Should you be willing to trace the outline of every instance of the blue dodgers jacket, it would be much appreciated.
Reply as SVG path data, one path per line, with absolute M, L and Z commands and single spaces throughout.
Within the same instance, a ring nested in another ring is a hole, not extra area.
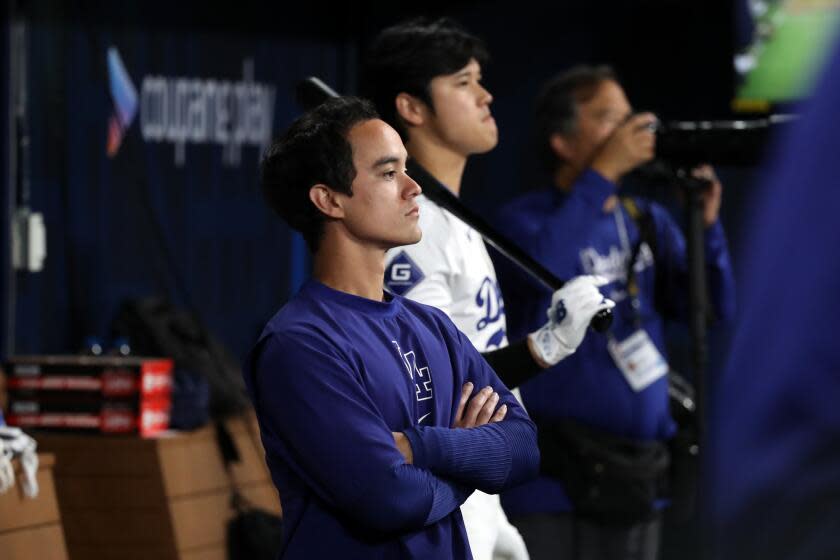
M 459 507 L 475 488 L 494 494 L 536 475 L 539 461 L 535 426 L 473 346 L 439 310 L 396 296 L 382 303 L 334 290 L 311 280 L 271 319 L 246 362 L 243 375 L 257 412 L 267 461 L 282 500 L 284 515 L 283 558 L 395 559 L 400 558 L 472 558 Z M 504 421 L 470 429 L 451 429 L 463 383 L 471 381 L 477 391 L 490 384 L 509 408 Z M 414 456 L 413 464 L 406 464 L 391 434 L 402 431 L 409 437 Z
M 685 239 L 665 208 L 636 198 L 637 205 L 652 216 L 656 240 L 656 260 L 645 243 L 635 260 L 635 273 L 639 288 L 639 315 L 634 311 L 627 289 L 627 264 L 640 235 L 637 225 L 622 205 L 617 206 L 621 216 L 602 210 L 606 199 L 616 193 L 616 185 L 592 170 L 585 171 L 568 194 L 552 188 L 523 195 L 504 207 L 499 221 L 502 232 L 561 279 L 583 274 L 600 274 L 611 281 L 602 291 L 616 302 L 611 336 L 621 342 L 642 326 L 662 355 L 666 355 L 662 318 L 654 305 L 655 267 L 667 267 L 668 292 L 679 295 L 670 299 L 669 313 L 679 316 L 685 314 L 686 267 Z M 536 423 L 573 419 L 620 436 L 645 440 L 666 439 L 676 428 L 668 410 L 667 377 L 662 377 L 637 393 L 632 389 L 607 350 L 608 337 L 590 332 L 574 354 L 520 387 L 525 407 Z M 507 307 L 510 337 L 515 340 L 542 325 L 552 296 L 503 259 L 497 259 L 497 270 Z M 718 222 L 705 231 L 707 273 L 714 310 L 718 318 L 730 319 L 734 312 L 734 285 L 726 240 L 721 226 Z M 502 495 L 504 506 L 510 515 L 571 510 L 571 504 L 560 480 L 542 477 Z
M 840 380 L 840 349 L 837 332 L 837 318 L 840 313 L 840 258 L 836 255 L 840 240 L 837 152 L 840 141 L 840 43 L 836 43 L 810 101 L 797 109 L 801 117 L 769 154 L 763 179 L 754 185 L 757 192 L 744 246 L 744 296 L 725 374 L 710 396 L 715 415 L 710 420 L 709 438 L 715 446 L 705 455 L 709 485 L 707 512 L 716 538 L 715 557 L 725 560 L 750 558 L 790 559 L 840 558 L 840 447 L 840 407 L 838 403 Z

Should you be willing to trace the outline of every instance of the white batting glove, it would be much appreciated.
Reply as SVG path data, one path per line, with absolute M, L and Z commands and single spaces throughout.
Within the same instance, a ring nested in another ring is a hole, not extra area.
M 15 457 L 19 456 L 24 476 L 21 483 L 24 493 L 27 497 L 33 498 L 38 495 L 38 484 L 36 476 L 39 462 L 36 452 L 37 445 L 34 439 L 24 433 L 19 428 L 0 425 L 0 493 L 4 492 L 10 487 L 14 485 L 15 476 L 11 461 Z
M 573 353 L 580 344 L 593 317 L 601 311 L 615 306 L 615 302 L 603 296 L 597 287 L 610 283 L 607 279 L 600 276 L 589 275 L 575 277 L 554 293 L 550 307 L 547 311 L 548 321 L 538 330 L 528 335 L 529 345 L 537 360 L 545 367 L 552 366 Z

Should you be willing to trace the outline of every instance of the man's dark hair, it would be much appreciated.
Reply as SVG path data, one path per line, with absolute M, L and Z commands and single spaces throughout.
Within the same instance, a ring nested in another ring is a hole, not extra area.
M 558 166 L 558 157 L 551 147 L 550 142 L 552 134 L 572 135 L 575 131 L 579 105 L 588 101 L 595 95 L 600 85 L 606 81 L 618 81 L 614 72 L 609 66 L 603 65 L 597 66 L 579 65 L 555 76 L 542 87 L 535 101 L 535 140 L 539 156 L 548 169 L 552 171 Z
M 473 58 L 484 67 L 489 57 L 485 44 L 480 39 L 469 33 L 451 19 L 443 18 L 433 21 L 423 18 L 407 21 L 385 29 L 376 37 L 366 53 L 362 74 L 362 95 L 373 100 L 383 119 L 399 132 L 404 142 L 408 141 L 408 131 L 397 115 L 395 107 L 395 97 L 403 92 L 419 98 L 434 111 L 430 93 L 430 84 L 433 78 L 454 73 L 466 66 Z
M 266 203 L 293 228 L 301 232 L 311 252 L 317 251 L 327 217 L 314 206 L 309 197 L 310 188 L 317 184 L 324 184 L 336 191 L 352 196 L 351 185 L 356 175 L 351 144 L 346 136 L 357 123 L 379 118 L 371 102 L 353 97 L 341 97 L 328 101 L 298 118 L 283 135 L 268 148 L 261 163 L 261 186 Z

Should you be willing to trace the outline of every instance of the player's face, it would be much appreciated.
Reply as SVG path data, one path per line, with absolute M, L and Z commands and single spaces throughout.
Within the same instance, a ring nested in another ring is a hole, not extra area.
M 482 76 L 480 64 L 472 58 L 465 67 L 454 73 L 433 78 L 430 84 L 430 95 L 435 113 L 430 116 L 430 126 L 440 141 L 454 151 L 465 156 L 487 152 L 498 144 L 498 128 L 489 108 L 494 97 L 481 85 Z
M 612 80 L 605 80 L 598 86 L 594 96 L 585 102 L 578 104 L 577 109 L 578 113 L 575 130 L 566 138 L 569 149 L 568 162 L 578 169 L 584 169 L 589 165 L 599 149 L 614 131 L 632 112 L 631 106 L 621 86 Z
M 419 209 L 416 198 L 421 192 L 420 186 L 405 173 L 407 153 L 398 133 L 383 121 L 376 119 L 361 122 L 350 129 L 348 139 L 352 147 L 356 175 L 352 183 L 352 196 L 340 195 L 344 211 L 343 221 L 347 232 L 357 240 L 386 250 L 392 247 L 417 243 L 421 237 L 419 225 Z

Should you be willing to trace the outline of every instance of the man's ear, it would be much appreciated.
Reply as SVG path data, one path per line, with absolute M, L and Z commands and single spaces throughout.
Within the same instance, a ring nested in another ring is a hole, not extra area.
M 403 92 L 398 94 L 395 100 L 396 115 L 403 120 L 406 124 L 416 126 L 422 125 L 426 120 L 429 109 L 425 102 L 412 95 Z
M 560 159 L 565 160 L 571 159 L 573 155 L 573 149 L 568 139 L 564 136 L 558 133 L 555 133 L 550 136 L 549 143 L 552 150 Z
M 341 218 L 345 215 L 340 199 L 336 195 L 337 193 L 324 184 L 316 184 L 309 189 L 309 198 L 318 210 L 327 216 L 333 218 Z

